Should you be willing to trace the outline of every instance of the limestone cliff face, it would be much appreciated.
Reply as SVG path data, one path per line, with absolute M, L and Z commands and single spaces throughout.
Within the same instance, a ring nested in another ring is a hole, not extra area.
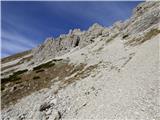
M 80 47 L 80 48 L 84 47 L 89 44 L 94 42 L 94 39 L 98 37 L 100 35 L 102 35 L 102 32 L 104 29 L 105 28 L 95 22 L 87 31 L 80 31 L 80 29 L 78 29 L 70 30 L 68 34 L 64 35 L 59 36 L 61 37 L 55 38 L 47 38 L 43 44 L 38 47 L 34 49 L 33 50 L 34 62 L 41 62 L 47 59 L 54 58 L 54 57 L 62 55 L 68 52 L 72 49 L 76 47 Z
M 34 60 L 35 64 L 37 62 L 39 63 L 48 59 L 56 57 L 64 54 L 68 52 L 72 49 L 76 47 L 78 47 L 82 48 L 94 42 L 94 40 L 100 36 L 102 36 L 106 37 L 115 33 L 116 33 L 129 36 L 143 32 L 153 26 L 157 24 L 160 20 L 160 14 L 159 9 L 160 3 L 158 2 L 148 2 L 146 3 L 142 3 L 136 7 L 133 11 L 133 16 L 129 19 L 123 22 L 120 21 L 115 23 L 111 28 L 106 28 L 96 23 L 91 26 L 87 31 L 80 31 L 80 29 L 78 29 L 70 30 L 68 34 L 64 35 L 59 36 L 61 37 L 55 38 L 50 38 L 46 39 L 44 43 L 38 47 L 34 49 L 33 48 Z

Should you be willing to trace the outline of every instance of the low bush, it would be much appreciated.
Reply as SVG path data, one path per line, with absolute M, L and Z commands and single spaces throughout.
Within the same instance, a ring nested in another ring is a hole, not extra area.
M 28 71 L 28 69 L 24 69 L 26 70 L 21 70 L 13 73 L 14 76 L 16 76 Z
M 23 73 L 28 71 L 26 68 L 25 70 L 21 70 L 13 73 L 13 74 L 6 78 L 2 78 L 1 81 L 1 83 L 5 83 L 19 80 L 22 78 L 18 76 L 22 74 L 23 74 Z
M 53 61 L 51 61 L 40 65 L 33 68 L 33 71 L 38 70 L 42 68 L 47 68 L 51 67 L 55 65 L 56 64 L 51 62 Z
M 5 83 L 19 80 L 21 79 L 21 77 L 10 75 L 10 76 L 6 78 L 2 78 L 1 81 L 1 83 Z
M 122 37 L 124 39 L 128 37 L 130 35 L 127 34 Z

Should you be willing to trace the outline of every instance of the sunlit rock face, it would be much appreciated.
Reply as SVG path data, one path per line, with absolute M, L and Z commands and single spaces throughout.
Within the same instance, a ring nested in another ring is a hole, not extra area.
M 84 47 L 89 44 L 94 42 L 94 39 L 103 34 L 102 33 L 102 32 L 105 28 L 100 25 L 96 23 L 95 23 L 86 31 L 80 31 L 80 29 L 78 29 L 70 30 L 68 34 L 60 36 L 60 37 L 53 39 L 55 38 L 49 38 L 45 40 L 44 44 L 43 44 L 38 47 L 34 49 L 33 48 L 34 60 L 36 62 L 41 62 L 47 59 L 49 59 L 58 56 L 62 55 L 68 52 L 72 49 L 76 47 L 80 47 L 80 48 Z

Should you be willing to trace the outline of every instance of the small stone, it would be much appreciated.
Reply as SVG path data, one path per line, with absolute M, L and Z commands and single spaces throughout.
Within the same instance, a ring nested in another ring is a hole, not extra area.
M 19 120 L 24 120 L 26 115 L 27 114 L 23 114 L 19 116 Z
M 45 102 L 45 103 L 41 105 L 39 111 L 44 111 L 50 108 L 52 106 L 50 104 Z

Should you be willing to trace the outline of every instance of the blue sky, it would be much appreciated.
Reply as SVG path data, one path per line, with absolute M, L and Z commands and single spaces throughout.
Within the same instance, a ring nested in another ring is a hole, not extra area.
M 120 2 L 111 1 L 101 2 L 92 2 L 82 1 L 76 2 L 72 1 L 68 2 L 53 1 L 47 2 L 43 1 L 39 2 L 27 1 L 29 2 L 21 1 L 13 2 L 8 2 L 4 1 L 6 2 L 1 2 L 1 41 L 2 39 L 1 57 L 9 56 L 10 55 L 30 49 L 36 46 L 44 41 L 48 37 L 57 37 L 61 34 L 65 34 L 68 33 L 69 29 L 78 28 L 82 30 L 87 30 L 89 26 L 96 22 L 104 26 L 111 26 L 115 22 L 119 20 L 123 21 L 131 16 L 132 12 L 132 9 L 136 7 L 140 2 L 136 1 Z

